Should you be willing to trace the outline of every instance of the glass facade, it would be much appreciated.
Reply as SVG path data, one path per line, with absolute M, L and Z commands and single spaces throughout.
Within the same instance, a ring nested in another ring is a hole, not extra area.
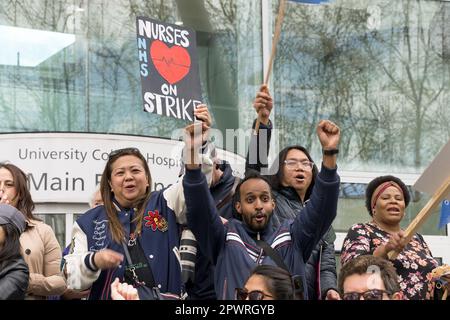
M 11 49 L 0 55 L 5 62 L 8 57 L 9 64 L 0 64 L 0 131 L 5 132 L 55 131 L 116 133 L 164 137 L 170 137 L 174 129 L 184 127 L 184 122 L 168 119 L 160 121 L 159 117 L 151 114 L 143 114 L 136 37 L 135 17 L 140 15 L 171 23 L 181 23 L 196 30 L 200 72 L 204 101 L 211 106 L 217 127 L 221 129 L 247 127 L 252 119 L 248 119 L 238 110 L 247 109 L 260 81 L 262 67 L 261 36 L 261 14 L 250 14 L 261 11 L 260 1 L 196 1 L 135 1 L 110 0 L 72 1 L 30 1 L 12 1 L 0 7 L 0 26 L 13 27 L 10 32 L 17 34 L 21 30 L 20 36 L 14 36 L 6 44 Z M 54 54 L 34 58 L 47 46 L 54 46 Z M 30 57 L 40 60 L 40 64 L 26 65 L 23 60 Z M 63 37 L 52 40 L 56 34 Z M 43 33 L 36 38 L 37 30 Z M 31 46 L 34 50 L 26 50 Z
M 450 96 L 450 3 L 445 1 L 368 1 L 332 1 L 329 5 L 314 6 L 289 3 L 275 65 L 274 90 L 279 106 L 276 110 L 276 124 L 281 130 L 290 134 L 280 136 L 280 146 L 300 143 L 320 154 L 319 145 L 315 135 L 314 127 L 318 120 L 325 117 L 337 122 L 343 131 L 339 157 L 340 169 L 386 173 L 421 173 L 450 137 L 448 103 Z
M 342 0 L 319 6 L 288 3 L 282 34 L 274 67 L 274 87 L 276 125 L 282 132 L 279 137 L 280 147 L 299 143 L 311 150 L 314 159 L 320 158 L 320 145 L 315 135 L 315 126 L 319 119 L 328 118 L 339 124 L 342 130 L 339 159 L 340 170 L 370 172 L 374 175 L 421 174 L 433 158 L 450 138 L 448 103 L 450 95 L 450 1 L 346 1 Z M 352 223 L 364 222 L 370 219 L 364 208 L 364 186 L 358 187 L 343 184 L 335 228 L 345 232 Z M 426 203 L 425 196 L 414 197 L 404 222 L 406 226 Z M 446 234 L 445 229 L 437 230 L 439 216 L 435 213 L 422 231 L 426 234 Z M 355 189 L 351 197 L 346 194 L 347 189 Z M 277 11 L 277 4 L 273 3 L 273 16 Z
M 252 101 L 263 77 L 264 61 L 268 60 L 265 41 L 270 38 L 265 32 L 262 24 L 275 24 L 279 1 L 259 0 L 165 0 L 155 1 L 133 0 L 44 0 L 2 1 L 0 8 L 0 38 L 3 47 L 0 53 L 0 132 L 91 132 L 170 137 L 174 129 L 183 127 L 186 123 L 143 112 L 136 40 L 135 16 L 144 16 L 170 23 L 182 24 L 196 30 L 199 68 L 204 101 L 211 107 L 215 126 L 223 132 L 227 129 L 248 129 L 254 117 Z M 420 174 L 450 138 L 448 103 L 450 96 L 450 2 L 425 0 L 335 0 L 323 5 L 307 5 L 288 1 L 270 87 L 275 100 L 274 123 L 278 131 L 274 138 L 279 149 L 292 144 L 300 144 L 310 149 L 314 159 L 319 159 L 321 151 L 315 133 L 315 126 L 319 119 L 328 118 L 338 123 L 342 130 L 339 163 L 340 170 L 368 172 L 375 176 L 385 174 Z M 351 224 L 369 220 L 363 205 L 365 183 L 355 184 L 343 174 L 338 216 L 334 225 L 338 231 L 345 232 Z M 424 195 L 417 195 L 411 203 L 404 223 L 408 224 L 429 199 Z M 431 235 L 445 235 L 445 229 L 437 230 L 437 214 L 421 232 Z M 52 217 L 54 228 L 65 228 L 59 217 Z

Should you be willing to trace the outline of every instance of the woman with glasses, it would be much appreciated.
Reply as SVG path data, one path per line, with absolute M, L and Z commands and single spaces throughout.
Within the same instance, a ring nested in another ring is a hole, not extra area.
M 343 300 L 402 300 L 402 295 L 398 281 L 398 276 L 392 263 L 382 258 L 369 255 L 364 255 L 353 259 L 343 266 L 339 275 L 339 289 Z
M 29 285 L 27 291 L 26 299 L 41 300 L 46 299 L 50 296 L 60 295 L 66 290 L 66 284 L 64 279 L 60 272 L 61 256 L 62 258 L 61 248 L 51 227 L 40 220 L 33 213 L 35 206 L 30 193 L 27 182 L 27 177 L 21 169 L 10 163 L 0 163 L 0 203 L 11 205 L 19 210 L 24 216 L 26 220 L 26 226 L 24 232 L 20 235 L 21 252 L 23 257 L 29 268 Z
M 401 290 L 405 300 L 417 300 L 430 299 L 433 286 L 431 279 L 431 272 L 438 265 L 422 236 L 416 233 L 409 243 L 405 243 L 404 235 L 400 225 L 405 214 L 405 210 L 410 201 L 410 195 L 406 186 L 399 178 L 389 175 L 375 178 L 368 185 L 366 191 L 366 208 L 372 218 L 370 222 L 356 224 L 351 227 L 343 243 L 341 254 L 341 264 L 344 265 L 356 257 L 363 255 L 371 255 L 388 259 L 388 253 L 393 250 L 400 252 L 396 259 L 392 261 L 397 271 Z
M 268 265 L 258 265 L 252 272 L 245 284 L 243 288 L 236 288 L 236 300 L 298 300 L 302 299 L 301 290 L 298 285 L 300 283 L 294 279 L 289 273 L 289 272 L 279 267 Z
M 150 170 L 145 158 L 137 148 L 125 148 L 111 152 L 102 175 L 100 185 L 101 194 L 104 204 L 89 210 L 75 222 L 72 234 L 71 252 L 66 256 L 65 271 L 69 288 L 80 290 L 90 289 L 88 300 L 111 299 L 111 285 L 114 279 L 139 287 L 146 286 L 151 292 L 155 290 L 165 293 L 169 292 L 178 295 L 182 294 L 181 272 L 179 247 L 180 243 L 180 233 L 179 224 L 186 222 L 183 188 L 180 182 L 160 191 L 151 191 L 152 180 Z M 202 122 L 203 132 L 207 132 L 209 115 L 205 106 L 197 108 L 194 113 Z M 202 162 L 204 171 L 210 171 L 212 163 L 207 154 L 202 154 Z M 195 144 L 201 144 L 202 139 L 196 139 Z
M 307 149 L 299 145 L 295 145 L 284 148 L 278 155 L 271 168 L 271 172 L 276 173 L 269 178 L 273 189 L 276 206 L 272 220 L 275 227 L 279 226 L 284 220 L 293 219 L 300 214 L 313 191 L 316 177 L 318 173 L 318 168 L 314 163 Z M 320 240 L 313 251 L 306 266 L 306 275 L 308 286 L 308 295 L 310 300 L 331 299 L 338 299 L 339 295 L 337 291 L 337 280 L 334 243 L 335 237 L 334 231 L 331 227 Z M 324 152 L 333 153 L 338 153 L 337 149 L 333 150 L 324 150 Z

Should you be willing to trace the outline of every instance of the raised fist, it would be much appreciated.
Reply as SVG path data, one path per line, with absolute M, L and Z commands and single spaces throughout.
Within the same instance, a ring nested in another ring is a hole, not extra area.
M 340 130 L 338 126 L 332 122 L 328 120 L 321 120 L 317 127 L 317 134 L 323 149 L 325 150 L 336 149 L 339 143 L 340 137 Z

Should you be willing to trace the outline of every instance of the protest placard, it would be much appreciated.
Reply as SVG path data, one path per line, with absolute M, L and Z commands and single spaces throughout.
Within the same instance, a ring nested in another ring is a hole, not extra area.
M 194 121 L 193 111 L 195 107 L 201 104 L 201 90 L 199 77 L 196 44 L 196 35 L 194 30 L 174 24 L 170 24 L 144 17 L 136 17 L 138 55 L 140 70 L 144 111 L 168 117 L 190 121 Z
M 450 194 L 450 140 L 442 149 L 418 179 L 414 185 L 414 189 L 427 193 L 432 196 L 425 206 L 409 225 L 405 231 L 404 237 L 407 244 L 417 231 L 425 222 L 439 203 L 446 198 L 449 198 Z M 392 251 L 387 255 L 392 260 L 396 258 L 399 252 Z

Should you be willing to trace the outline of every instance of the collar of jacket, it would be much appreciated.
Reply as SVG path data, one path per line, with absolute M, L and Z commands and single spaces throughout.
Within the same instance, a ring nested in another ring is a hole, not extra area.
M 267 235 L 271 235 L 273 231 L 273 227 L 272 222 L 273 212 L 271 216 L 270 216 L 268 224 L 267 223 L 266 228 L 260 231 L 255 231 L 249 228 L 249 226 L 242 220 L 241 222 L 243 226 L 243 227 L 249 236 L 253 239 L 257 239 L 257 235 L 259 232 L 260 238 L 260 240 L 264 240 L 265 241 Z
M 123 212 L 128 213 L 137 211 L 137 209 L 135 208 L 123 208 L 114 197 L 112 200 L 112 201 L 115 208 L 118 212 L 119 213 Z
M 282 195 L 291 201 L 294 201 L 298 202 L 303 206 L 304 204 L 298 195 L 298 194 L 294 188 L 292 187 L 284 187 L 279 190 L 278 189 L 278 193 Z

